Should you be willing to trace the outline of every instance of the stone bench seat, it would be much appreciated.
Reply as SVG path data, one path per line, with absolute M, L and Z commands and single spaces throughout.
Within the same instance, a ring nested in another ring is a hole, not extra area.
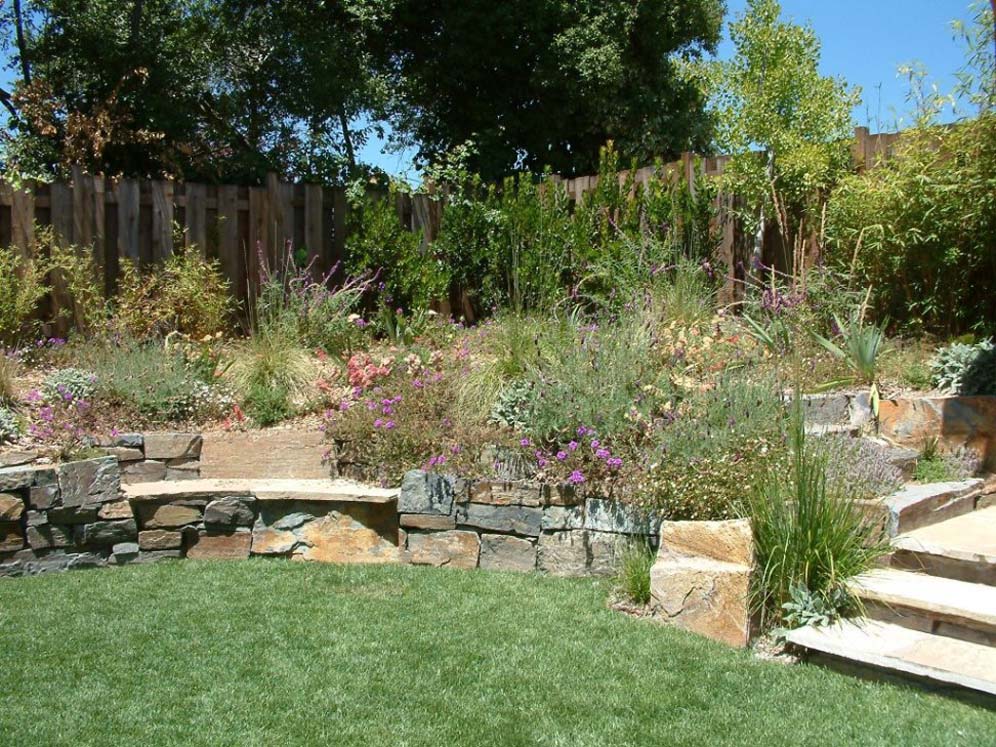
M 398 489 L 377 488 L 345 480 L 313 479 L 200 479 L 196 480 L 144 482 L 123 485 L 124 496 L 131 502 L 209 498 L 217 496 L 253 496 L 259 501 L 291 501 L 386 504 L 397 501 Z

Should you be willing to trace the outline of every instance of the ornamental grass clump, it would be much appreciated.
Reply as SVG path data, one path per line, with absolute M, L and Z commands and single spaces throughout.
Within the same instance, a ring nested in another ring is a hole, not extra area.
M 870 569 L 878 558 L 888 552 L 889 545 L 881 527 L 863 513 L 846 489 L 828 479 L 826 456 L 806 447 L 801 402 L 796 396 L 791 429 L 792 457 L 788 471 L 769 471 L 764 482 L 749 494 L 749 512 L 752 522 L 758 570 L 752 594 L 754 606 L 765 622 L 776 622 L 785 618 L 786 606 L 797 602 L 802 588 L 810 597 L 818 597 L 823 610 L 831 601 L 839 614 L 859 607 L 859 602 L 847 587 L 848 579 Z
M 622 556 L 617 577 L 617 588 L 624 597 L 635 604 L 644 605 L 649 603 L 651 597 L 650 574 L 656 558 L 655 552 L 647 543 L 635 542 L 626 548 Z

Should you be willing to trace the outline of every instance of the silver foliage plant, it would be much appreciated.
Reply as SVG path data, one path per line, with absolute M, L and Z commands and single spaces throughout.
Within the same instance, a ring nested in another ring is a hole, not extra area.
M 986 339 L 974 344 L 954 343 L 940 349 L 930 363 L 934 385 L 945 393 L 969 396 L 974 395 L 996 395 L 996 346 L 991 339 Z
M 881 446 L 864 438 L 855 438 L 839 434 L 832 434 L 808 440 L 806 447 L 825 459 L 828 484 L 837 488 L 844 494 L 854 499 L 868 499 L 892 493 L 904 483 L 902 471 L 889 461 L 886 450 Z

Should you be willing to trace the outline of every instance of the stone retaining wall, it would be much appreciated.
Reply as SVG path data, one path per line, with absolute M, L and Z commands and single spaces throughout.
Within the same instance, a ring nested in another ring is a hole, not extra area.
M 537 570 L 563 576 L 608 575 L 614 573 L 623 552 L 635 542 L 656 546 L 660 522 L 618 502 L 597 498 L 583 498 L 569 486 L 553 486 L 532 482 L 475 482 L 413 470 L 405 475 L 398 501 L 401 561 L 422 565 L 521 571 Z
M 201 476 L 201 456 L 204 438 L 198 433 L 150 432 L 145 434 L 139 433 L 120 434 L 99 444 L 102 449 L 117 459 L 121 467 L 121 481 L 126 484 L 170 480 L 183 480 L 196 479 Z

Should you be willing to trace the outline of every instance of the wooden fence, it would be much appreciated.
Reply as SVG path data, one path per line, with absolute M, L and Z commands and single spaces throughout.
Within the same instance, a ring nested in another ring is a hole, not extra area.
M 51 226 L 58 242 L 92 248 L 109 294 L 114 290 L 123 259 L 148 267 L 171 255 L 177 242 L 186 247 L 195 246 L 206 256 L 218 259 L 238 298 L 245 298 L 253 292 L 260 267 L 259 247 L 265 260 L 272 263 L 288 242 L 305 250 L 320 271 L 328 271 L 343 257 L 347 209 L 344 189 L 282 182 L 272 173 L 264 186 L 214 185 L 163 180 L 144 180 L 90 175 L 77 168 L 68 182 L 28 184 L 18 190 L 0 181 L 0 246 L 15 246 L 28 255 L 34 251 L 37 227 Z M 411 230 L 422 230 L 426 244 L 436 237 L 443 213 L 442 204 L 424 195 L 400 197 L 397 206 L 400 221 Z M 718 260 L 733 273 L 746 240 L 730 216 L 731 197 L 720 195 L 717 206 L 721 240 Z M 881 158 L 890 156 L 898 134 L 871 135 L 866 128 L 857 128 L 852 152 L 856 169 L 870 168 Z M 598 176 L 585 176 L 555 180 L 576 201 L 597 186 Z M 680 160 L 666 165 L 674 177 L 686 179 L 694 190 L 695 156 L 685 153 Z M 702 158 L 703 173 L 710 177 L 723 173 L 728 156 Z M 655 176 L 655 168 L 640 168 L 633 177 L 636 183 L 646 183 Z M 618 179 L 625 180 L 629 173 L 621 172 Z

